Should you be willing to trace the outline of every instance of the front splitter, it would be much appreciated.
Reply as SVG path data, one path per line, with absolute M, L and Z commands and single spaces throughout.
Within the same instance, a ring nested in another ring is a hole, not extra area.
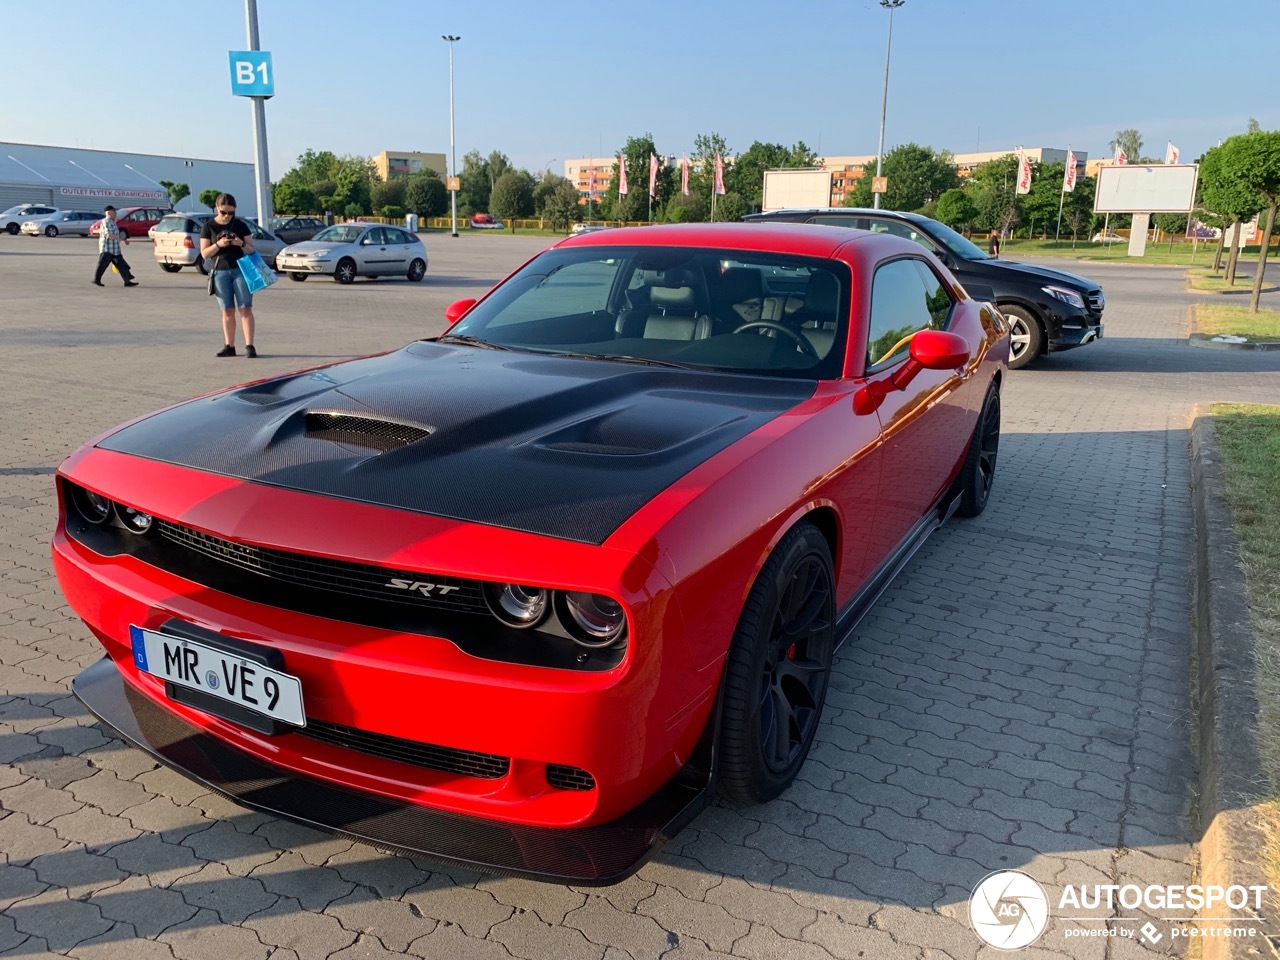
M 391 800 L 288 771 L 231 746 L 177 717 L 132 688 L 108 657 L 84 670 L 73 682 L 73 691 L 92 713 L 126 739 L 176 771 L 245 806 L 399 852 L 428 857 L 480 871 L 523 876 L 543 881 L 590 885 L 614 884 L 632 874 L 700 811 L 708 800 L 708 784 L 694 786 L 674 780 L 631 812 L 597 827 L 559 829 L 511 824 Z

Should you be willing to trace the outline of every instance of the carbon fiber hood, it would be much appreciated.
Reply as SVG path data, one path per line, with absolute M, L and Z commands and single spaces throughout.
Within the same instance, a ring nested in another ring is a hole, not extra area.
M 638 508 L 702 462 L 813 394 L 814 381 L 699 372 L 501 351 L 421 341 L 392 354 L 348 362 L 187 402 L 119 430 L 99 443 L 100 448 L 262 483 L 589 543 L 601 543 Z

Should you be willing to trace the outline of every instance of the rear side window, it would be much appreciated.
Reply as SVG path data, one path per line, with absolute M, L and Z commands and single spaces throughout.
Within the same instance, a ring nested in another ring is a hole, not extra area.
M 950 297 L 933 276 L 934 289 L 927 289 L 921 267 L 928 268 L 912 257 L 887 262 L 877 269 L 873 280 L 867 354 L 867 371 L 874 372 L 893 365 L 908 357 L 909 337 L 920 330 L 944 328 L 950 308 Z M 946 297 L 946 310 L 942 309 L 941 297 Z
M 164 218 L 154 228 L 157 233 L 182 232 L 197 232 L 192 222 L 184 219 L 175 217 L 173 218 Z

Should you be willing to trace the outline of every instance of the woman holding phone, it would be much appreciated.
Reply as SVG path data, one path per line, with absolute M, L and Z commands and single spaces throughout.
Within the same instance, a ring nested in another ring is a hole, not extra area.
M 219 357 L 235 356 L 235 307 L 239 307 L 247 357 L 256 359 L 257 353 L 254 344 L 255 319 L 252 309 L 252 295 L 236 261 L 254 250 L 251 231 L 246 223 L 236 217 L 236 200 L 231 194 L 223 193 L 216 198 L 215 205 L 216 215 L 205 224 L 202 230 L 200 252 L 201 256 L 212 261 L 213 291 L 221 309 L 222 325 L 225 346 L 215 355 Z

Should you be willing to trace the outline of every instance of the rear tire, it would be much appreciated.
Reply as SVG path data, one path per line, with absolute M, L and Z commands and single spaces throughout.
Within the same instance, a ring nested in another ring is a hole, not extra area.
M 999 306 L 1000 311 L 1006 318 L 1010 326 L 1010 348 L 1009 369 L 1013 370 L 1025 368 L 1040 355 L 1043 341 L 1043 332 L 1038 320 L 1026 309 L 1016 306 Z
M 425 262 L 420 258 L 415 258 L 410 265 L 407 274 L 407 279 L 412 282 L 419 282 L 424 279 L 427 267 Z
M 336 266 L 334 276 L 337 282 L 344 285 L 353 283 L 357 275 L 356 263 L 351 258 L 345 257 L 340 260 Z
M 835 644 L 835 610 L 833 565 L 827 541 L 813 524 L 803 522 L 790 529 L 763 566 L 744 604 L 726 660 L 718 762 L 718 789 L 728 799 L 743 803 L 761 803 L 777 797 L 794 781 L 811 747 L 825 700 Z
M 294 281 L 301 282 L 305 281 L 308 277 L 308 273 L 298 272 L 291 272 L 289 275 L 290 279 Z
M 9 223 L 6 228 L 7 232 L 11 235 L 18 235 L 20 227 L 18 223 Z
M 203 258 L 197 258 L 197 259 L 194 265 L 200 275 L 204 276 L 208 276 L 209 272 L 208 262 Z
M 1000 395 L 998 385 L 993 384 L 989 390 L 980 413 L 958 481 L 961 500 L 957 512 L 960 516 L 970 518 L 981 514 L 988 502 L 995 475 L 1000 435 Z
M 46 227 L 44 232 L 46 237 L 53 238 L 58 237 L 59 231 L 56 226 L 51 225 Z
M 180 271 L 183 266 L 179 264 L 167 263 L 161 263 L 160 266 L 162 270 L 168 273 L 176 273 Z

